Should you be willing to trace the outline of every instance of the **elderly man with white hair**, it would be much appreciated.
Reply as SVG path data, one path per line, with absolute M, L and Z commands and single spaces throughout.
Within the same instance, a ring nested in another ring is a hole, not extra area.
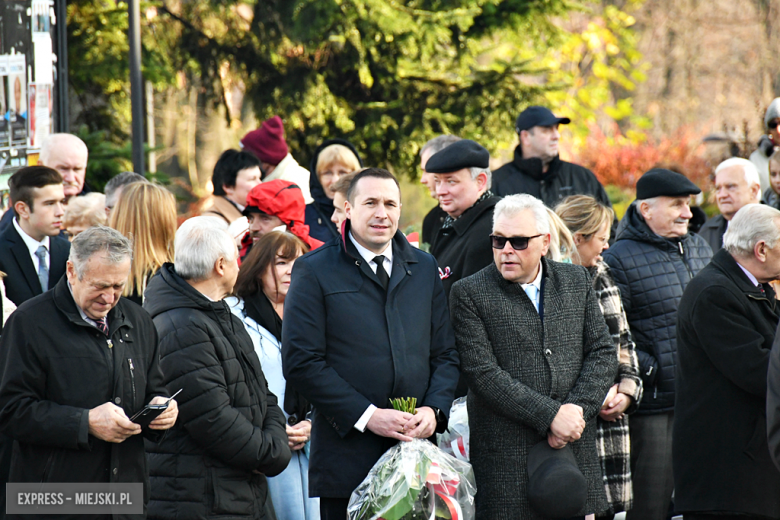
M 701 229 L 699 233 L 708 243 L 714 252 L 719 250 L 723 245 L 723 236 L 732 218 L 745 205 L 759 203 L 761 198 L 761 185 L 755 165 L 747 159 L 732 157 L 720 163 L 715 170 L 715 180 L 716 200 L 720 214 L 709 219 Z
M 69 199 L 75 196 L 90 193 L 91 189 L 85 184 L 85 179 L 88 156 L 88 149 L 85 143 L 77 136 L 65 133 L 56 133 L 48 136 L 43 142 L 37 165 L 47 166 L 59 172 L 62 177 L 66 204 Z M 13 219 L 13 211 L 6 211 L 0 219 L 0 233 L 10 225 Z
M 676 394 L 673 451 L 675 491 L 675 510 L 686 518 L 780 518 L 780 472 L 773 463 L 767 445 L 767 373 L 780 314 L 775 294 L 769 282 L 780 279 L 780 211 L 765 205 L 746 205 L 731 220 L 724 238 L 724 248 L 715 253 L 711 261 L 687 286 L 678 307 Z M 770 385 L 777 389 L 778 381 L 770 378 Z M 772 430 L 776 439 L 778 428 L 776 424 Z M 777 414 L 777 408 L 770 409 L 769 415 Z
M 285 469 L 291 457 L 283 414 L 274 395 L 270 392 L 251 339 L 240 320 L 232 314 L 223 298 L 231 293 L 238 273 L 238 251 L 225 222 L 213 217 L 194 217 L 184 222 L 176 233 L 174 262 L 163 265 L 146 289 L 144 307 L 152 317 L 160 336 L 160 360 L 166 387 L 174 392 L 179 390 L 179 424 L 157 446 L 150 446 L 148 455 L 152 478 L 148 517 L 202 519 L 217 517 L 263 518 L 267 491 L 266 476 L 275 476 Z
M 587 272 L 584 267 L 548 261 L 544 256 L 550 244 L 550 226 L 543 202 L 526 194 L 507 196 L 494 207 L 492 243 L 494 262 L 477 273 L 455 283 L 450 294 L 450 307 L 462 369 L 468 384 L 468 409 L 471 427 L 471 459 L 478 487 L 476 510 L 478 519 L 564 518 L 604 512 L 608 509 L 596 446 L 596 419 L 617 371 L 617 356 Z M 542 492 L 529 477 L 531 452 L 548 452 L 543 458 L 560 456 L 575 461 L 582 475 L 575 482 L 565 476 Z

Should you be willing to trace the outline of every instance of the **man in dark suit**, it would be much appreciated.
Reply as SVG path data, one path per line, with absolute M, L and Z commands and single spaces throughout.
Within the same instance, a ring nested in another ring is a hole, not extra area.
M 710 262 L 687 286 L 678 306 L 676 388 L 673 433 L 674 504 L 675 512 L 698 519 L 749 518 L 780 518 L 780 473 L 773 463 L 767 445 L 767 374 L 770 363 L 770 354 L 780 316 L 775 294 L 769 282 L 780 278 L 780 211 L 766 205 L 748 204 L 734 214 L 724 238 L 724 248 L 717 251 Z M 717 432 L 712 431 L 716 420 Z
M 424 438 L 444 431 L 458 378 L 458 359 L 441 281 L 434 257 L 411 246 L 397 228 L 401 205 L 399 183 L 388 171 L 371 167 L 355 175 L 348 191 L 344 234 L 296 261 L 285 306 L 282 340 L 284 378 L 314 405 L 309 483 L 310 496 L 319 496 L 322 520 L 345 519 L 349 497 L 383 453 L 400 441 Z M 390 398 L 415 397 L 420 405 L 414 415 L 388 408 Z
M 471 457 L 477 483 L 476 518 L 497 520 L 550 518 L 556 515 L 532 507 L 528 465 L 529 451 L 538 444 L 546 443 L 550 448 L 571 450 L 587 485 L 578 510 L 563 517 L 602 513 L 608 509 L 601 468 L 596 449 L 596 419 L 617 371 L 617 354 L 586 270 L 580 266 L 547 261 L 544 257 L 550 243 L 550 226 L 544 204 L 528 194 L 508 196 L 496 205 L 491 240 L 495 261 L 477 273 L 456 283 L 449 298 L 458 349 L 469 388 L 468 405 Z M 567 502 L 569 498 L 564 491 L 550 500 Z
M 63 207 L 65 199 L 62 177 L 55 169 L 44 166 L 33 166 L 21 169 L 9 178 L 10 196 L 15 217 L 12 222 L 0 235 L 0 270 L 6 273 L 4 280 L 7 297 L 18 306 L 25 301 L 54 287 L 64 274 L 70 247 L 69 242 L 59 236 L 64 211 Z

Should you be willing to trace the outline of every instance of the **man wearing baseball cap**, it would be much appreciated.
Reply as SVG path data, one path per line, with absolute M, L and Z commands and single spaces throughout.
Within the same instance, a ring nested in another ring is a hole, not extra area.
M 492 191 L 499 196 L 523 193 L 529 194 L 543 201 L 547 207 L 553 208 L 563 199 L 571 195 L 590 195 L 611 208 L 611 203 L 602 185 L 591 171 L 581 166 L 561 160 L 558 155 L 560 135 L 558 129 L 559 124 L 568 124 L 572 121 L 566 117 L 556 117 L 549 109 L 539 106 L 529 106 L 516 119 L 516 129 L 520 142 L 514 153 L 514 159 L 496 170 L 493 175 Z
M 631 417 L 629 425 L 631 471 L 633 480 L 634 506 L 627 514 L 627 520 L 666 520 L 673 489 L 672 436 L 675 414 L 675 385 L 677 358 L 677 335 L 678 307 L 686 286 L 710 261 L 713 252 L 701 236 L 689 232 L 688 225 L 691 218 L 690 198 L 702 191 L 682 174 L 665 169 L 655 168 L 645 173 L 636 183 L 637 200 L 628 207 L 614 245 L 604 252 L 603 256 L 619 289 L 631 332 L 636 344 L 644 392 L 639 408 Z
M 277 115 L 263 122 L 260 127 L 246 134 L 240 141 L 241 148 L 254 154 L 261 161 L 262 182 L 280 179 L 292 182 L 298 185 L 304 198 L 305 204 L 309 204 L 314 201 L 310 193 L 310 172 L 298 164 L 289 152 L 288 146 L 284 138 L 284 129 L 282 119 Z

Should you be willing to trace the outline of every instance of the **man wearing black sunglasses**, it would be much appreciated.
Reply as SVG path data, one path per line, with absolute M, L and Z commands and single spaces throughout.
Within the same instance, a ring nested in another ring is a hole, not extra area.
M 767 134 L 761 136 L 758 144 L 758 148 L 751 154 L 750 161 L 754 163 L 758 171 L 761 185 L 761 194 L 765 193 L 770 186 L 769 179 L 769 158 L 778 145 L 780 147 L 780 129 L 777 124 L 780 124 L 780 98 L 775 98 L 768 107 L 764 118 L 764 122 Z
M 451 316 L 463 372 L 468 384 L 471 460 L 479 489 L 476 505 L 478 517 L 503 518 L 564 517 L 602 512 L 608 508 L 596 446 L 596 419 L 617 370 L 617 356 L 587 272 L 580 266 L 549 261 L 544 256 L 550 245 L 550 225 L 544 203 L 529 195 L 509 195 L 495 206 L 493 229 L 490 239 L 494 260 L 488 267 L 454 284 L 450 297 Z M 547 493 L 552 501 L 565 503 L 570 514 L 556 516 L 552 511 L 536 509 L 529 501 L 533 486 L 529 486 L 527 464 L 529 450 L 538 443 L 572 452 L 588 490 L 579 502 L 564 490 L 565 484 Z

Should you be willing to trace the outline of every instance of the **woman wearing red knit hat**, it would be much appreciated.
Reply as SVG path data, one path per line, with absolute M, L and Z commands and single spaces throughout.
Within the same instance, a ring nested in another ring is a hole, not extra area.
M 256 241 L 263 235 L 273 230 L 286 230 L 301 239 L 312 251 L 324 243 L 314 238 L 309 235 L 309 226 L 305 225 L 305 202 L 299 186 L 287 180 L 277 179 L 254 186 L 247 197 L 247 205 L 243 213 L 248 218 L 249 230 L 242 240 L 241 245 L 241 258 L 243 259 Z
M 241 148 L 252 153 L 261 161 L 261 167 L 263 171 L 263 182 L 280 179 L 292 182 L 299 186 L 306 205 L 313 201 L 310 192 L 310 176 L 309 171 L 299 165 L 289 152 L 288 146 L 284 138 L 284 129 L 282 119 L 277 115 L 263 122 L 259 128 L 250 132 L 240 140 Z

